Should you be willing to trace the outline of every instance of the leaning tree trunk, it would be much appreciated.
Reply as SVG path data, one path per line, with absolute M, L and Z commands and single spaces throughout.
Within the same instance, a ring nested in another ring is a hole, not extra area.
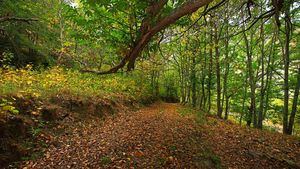
M 98 72 L 87 70 L 83 72 L 91 72 L 101 74 L 108 74 L 117 72 L 118 70 L 122 68 L 127 64 L 127 71 L 133 70 L 135 66 L 135 62 L 137 58 L 145 47 L 155 35 L 159 32 L 163 30 L 184 16 L 191 14 L 195 12 L 200 8 L 208 4 L 214 0 L 189 0 L 176 9 L 170 14 L 161 19 L 160 20 L 158 16 L 160 12 L 164 7 L 167 4 L 168 0 L 159 0 L 147 7 L 147 16 L 142 22 L 139 32 L 140 36 L 135 40 L 135 42 L 126 55 L 120 62 L 119 64 L 106 71 L 102 72 Z

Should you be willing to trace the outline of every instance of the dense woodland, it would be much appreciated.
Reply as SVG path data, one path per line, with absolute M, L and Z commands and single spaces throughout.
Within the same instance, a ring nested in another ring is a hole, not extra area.
M 181 104 L 203 114 L 215 115 L 219 118 L 236 124 L 270 131 L 299 137 L 300 131 L 299 89 L 300 85 L 300 3 L 294 0 L 175 0 L 39 0 L 0 0 L 0 99 L 0 113 L 20 116 L 24 113 L 24 109 L 19 107 L 18 100 L 46 100 L 61 96 L 85 98 L 96 97 L 107 97 L 117 99 L 122 96 L 145 104 L 157 100 Z

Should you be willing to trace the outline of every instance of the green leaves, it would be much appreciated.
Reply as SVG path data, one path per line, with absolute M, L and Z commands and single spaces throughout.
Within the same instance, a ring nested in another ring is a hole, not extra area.
M 19 114 L 19 110 L 16 109 L 16 107 L 14 107 L 12 102 L 11 102 L 6 99 L 2 99 L 2 101 L 0 103 L 0 110 L 1 110 L 5 112 L 9 112 L 13 114 L 17 114 L 15 115 Z

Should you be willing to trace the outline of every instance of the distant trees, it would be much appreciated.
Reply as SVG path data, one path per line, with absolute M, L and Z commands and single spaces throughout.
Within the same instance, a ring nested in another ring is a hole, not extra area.
M 294 37 L 291 41 L 291 26 L 287 25 L 286 20 L 290 24 L 294 24 L 291 16 L 289 20 L 285 18 L 275 18 L 279 15 L 266 15 L 269 1 L 262 0 L 253 5 L 258 8 L 249 9 L 246 4 L 238 14 L 235 9 L 241 6 L 229 2 L 215 10 L 212 14 L 198 20 L 196 16 L 201 17 L 201 12 L 197 13 L 192 16 L 190 22 L 193 26 L 183 26 L 182 30 L 188 29 L 188 31 L 175 31 L 174 36 L 175 44 L 170 47 L 168 43 L 162 44 L 164 50 L 169 47 L 173 48 L 174 59 L 178 65 L 183 64 L 188 65 L 179 69 L 186 72 L 183 78 L 189 76 L 193 78 L 182 81 L 188 85 L 180 85 L 180 95 L 183 96 L 182 102 L 188 102 L 195 107 L 199 106 L 203 110 L 210 112 L 215 111 L 219 118 L 227 119 L 231 116 L 235 116 L 239 113 L 240 124 L 245 121 L 248 126 L 253 125 L 254 127 L 262 129 L 265 120 L 270 121 L 273 114 L 278 114 L 284 124 L 284 133 L 291 134 L 294 127 L 294 122 L 297 115 L 299 104 L 298 100 L 299 90 L 299 85 L 296 79 L 298 70 L 296 53 L 289 50 L 291 47 L 291 42 L 296 43 L 299 41 Z M 288 30 L 289 34 L 278 28 L 278 23 L 285 23 L 284 26 Z M 278 106 L 281 107 L 281 100 L 283 104 L 282 108 L 289 113 L 279 111 Z M 291 76 L 293 80 L 293 90 L 284 91 L 291 88 Z M 182 44 L 189 47 L 183 53 Z M 225 12 L 222 16 L 217 14 L 219 10 Z M 291 94 L 293 95 L 293 99 L 285 97 Z M 277 13 L 278 8 L 274 9 L 272 13 Z M 292 71 L 293 75 L 283 73 Z M 181 57 L 192 58 L 188 61 Z M 260 16 L 253 19 L 249 19 L 254 16 Z M 292 55 L 292 60 L 286 61 Z M 188 94 L 191 88 L 192 96 Z M 197 97 L 193 94 L 196 89 Z M 248 24 L 251 20 L 253 24 Z M 285 99 L 289 102 L 284 103 Z M 279 12 L 282 12 L 283 6 Z M 292 48 L 295 50 L 295 44 Z M 179 64 L 177 59 L 180 58 Z

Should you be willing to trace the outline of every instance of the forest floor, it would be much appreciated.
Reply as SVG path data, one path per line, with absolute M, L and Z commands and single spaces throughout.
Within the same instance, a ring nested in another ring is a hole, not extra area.
M 21 166 L 22 169 L 31 168 L 299 168 L 300 164 L 300 141 L 293 137 L 285 136 L 281 134 L 242 127 L 232 123 L 221 120 L 211 116 L 201 117 L 178 104 L 157 102 L 148 107 L 141 108 L 139 111 L 119 113 L 106 118 L 105 120 L 92 120 L 74 124 L 69 131 L 57 138 L 57 145 L 50 146 L 42 158 L 25 162 Z

